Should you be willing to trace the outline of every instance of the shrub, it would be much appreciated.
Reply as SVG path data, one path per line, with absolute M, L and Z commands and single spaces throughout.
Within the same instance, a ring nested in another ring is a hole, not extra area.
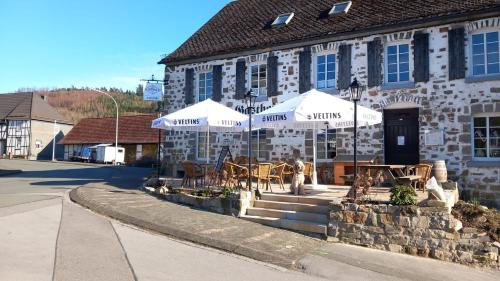
M 409 185 L 395 185 L 391 190 L 390 203 L 394 205 L 416 205 L 417 201 L 417 195 L 413 187 Z

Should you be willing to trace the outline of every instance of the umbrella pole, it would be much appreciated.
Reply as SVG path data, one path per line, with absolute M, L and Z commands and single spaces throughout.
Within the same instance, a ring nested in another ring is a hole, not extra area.
M 316 123 L 314 123 L 313 136 L 313 168 L 312 177 L 311 182 L 312 180 L 312 185 L 315 186 L 317 185 L 317 181 L 316 162 L 316 150 L 317 136 Z
M 209 127 L 208 125 L 207 130 L 207 139 L 206 146 L 207 144 L 206 151 L 206 164 L 209 164 L 209 146 L 210 142 L 209 137 L 210 137 L 209 132 L 210 132 Z

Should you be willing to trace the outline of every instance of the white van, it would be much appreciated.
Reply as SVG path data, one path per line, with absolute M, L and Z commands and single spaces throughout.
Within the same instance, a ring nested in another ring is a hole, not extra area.
M 109 144 L 102 144 L 96 146 L 97 148 L 97 153 L 96 162 L 101 163 L 107 164 L 108 163 L 115 163 L 118 165 L 125 164 L 124 160 L 125 158 L 125 148 L 121 147 L 117 147 L 116 158 L 115 160 L 115 146 L 113 146 Z

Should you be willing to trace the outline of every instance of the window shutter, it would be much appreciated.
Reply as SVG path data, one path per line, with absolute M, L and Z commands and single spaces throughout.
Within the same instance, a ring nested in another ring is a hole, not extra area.
M 425 82 L 429 81 L 429 33 L 419 33 L 414 35 L 414 68 L 415 66 L 414 78 L 415 82 Z
M 212 75 L 212 89 L 213 93 L 212 98 L 213 101 L 220 102 L 222 98 L 222 65 L 215 65 L 213 66 Z
M 267 93 L 268 97 L 277 96 L 278 94 L 278 57 L 276 56 L 269 56 L 267 60 Z
M 299 53 L 299 93 L 303 93 L 309 91 L 311 88 L 311 51 L 310 47 L 305 47 L 303 51 Z
M 185 104 L 193 104 L 194 102 L 194 93 L 193 89 L 194 83 L 194 71 L 192 68 L 188 68 L 185 72 L 185 87 L 184 91 L 185 95 Z
M 382 54 L 383 48 L 380 39 L 376 39 L 368 43 L 368 87 L 372 87 L 379 86 L 382 82 Z
M 465 30 L 462 26 L 461 28 L 456 28 L 448 31 L 449 55 L 449 80 L 452 80 L 465 78 Z
M 342 45 L 339 47 L 339 51 L 338 82 L 338 88 L 341 89 L 348 89 L 350 85 L 351 81 L 351 53 L 352 45 L 348 44 L 350 45 Z
M 236 82 L 235 99 L 244 99 L 244 97 L 246 93 L 246 65 L 245 60 L 238 60 L 236 64 Z

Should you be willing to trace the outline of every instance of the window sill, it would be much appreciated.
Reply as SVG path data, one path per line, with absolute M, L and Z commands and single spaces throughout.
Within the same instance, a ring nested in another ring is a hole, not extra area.
M 260 96 L 256 97 L 255 101 L 258 102 L 263 102 L 268 100 L 268 97 L 266 96 Z
M 411 81 L 410 82 L 406 82 L 390 83 L 384 83 L 381 88 L 381 90 L 385 90 L 404 89 L 414 89 L 415 87 L 415 83 Z
M 339 95 L 340 93 L 341 92 L 337 89 L 327 88 L 328 89 L 322 88 L 324 89 L 316 89 L 319 91 L 332 95 Z
M 475 160 L 471 160 L 473 161 L 469 161 L 467 164 L 468 167 L 479 167 L 477 168 L 484 167 L 492 167 L 497 168 L 495 167 L 500 167 L 500 160 L 485 160 L 481 161 Z
M 468 83 L 482 82 L 491 81 L 495 81 L 500 80 L 500 74 L 493 74 L 491 75 L 472 76 L 470 76 L 465 78 L 465 82 Z

